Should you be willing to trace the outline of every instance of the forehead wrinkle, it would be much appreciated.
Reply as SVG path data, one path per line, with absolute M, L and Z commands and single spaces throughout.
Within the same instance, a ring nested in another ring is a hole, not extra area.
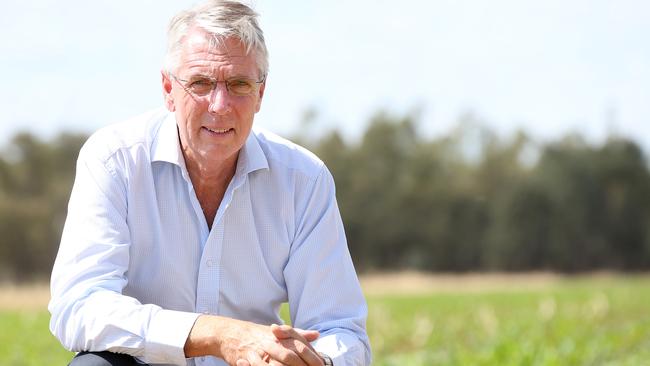
M 204 76 L 213 77 L 224 72 L 228 74 L 222 76 L 233 77 L 250 77 L 254 78 L 257 71 L 257 64 L 255 60 L 254 50 L 249 54 L 246 50 L 244 45 L 241 41 L 231 38 L 219 38 L 209 35 L 204 32 L 198 30 L 188 35 L 186 45 L 183 50 L 183 58 L 182 67 L 195 76 Z M 249 65 L 249 57 L 253 58 L 253 62 Z
M 222 61 L 229 62 L 234 65 L 249 56 L 244 49 L 243 55 L 240 51 L 244 48 L 243 44 L 239 44 L 239 48 L 231 48 L 228 43 L 224 40 L 218 40 L 217 37 L 211 37 L 208 41 L 207 53 L 212 56 L 217 56 L 217 61 Z

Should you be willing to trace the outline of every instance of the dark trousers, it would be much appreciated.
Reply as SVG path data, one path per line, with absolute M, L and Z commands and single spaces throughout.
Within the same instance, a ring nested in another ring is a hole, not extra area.
M 145 365 L 137 362 L 132 356 L 104 351 L 105 352 L 81 352 L 74 357 L 68 366 L 141 366 Z

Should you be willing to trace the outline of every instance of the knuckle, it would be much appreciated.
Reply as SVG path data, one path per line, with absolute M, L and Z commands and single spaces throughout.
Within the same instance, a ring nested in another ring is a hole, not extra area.
M 306 344 L 303 343 L 298 341 L 294 341 L 294 346 L 299 353 L 304 353 L 309 349 Z
M 301 360 L 295 353 L 287 350 L 285 353 L 284 358 L 279 361 L 283 361 L 281 362 L 288 364 L 299 364 L 299 363 Z
M 284 364 L 291 364 L 289 365 L 295 364 L 299 357 L 290 349 L 286 347 L 277 346 L 274 351 L 273 358 L 278 361 Z

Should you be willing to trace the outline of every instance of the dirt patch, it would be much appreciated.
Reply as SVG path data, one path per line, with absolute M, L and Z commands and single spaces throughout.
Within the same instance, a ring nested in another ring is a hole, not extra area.
M 400 294 L 408 295 L 417 294 L 424 294 L 438 292 L 452 292 L 456 293 L 469 292 L 504 291 L 511 291 L 546 288 L 562 280 L 562 276 L 551 273 L 537 273 L 515 274 L 491 273 L 449 274 L 429 274 L 406 271 L 408 272 L 365 274 L 359 277 L 365 293 L 369 295 Z
M 27 310 L 25 311 L 41 310 L 45 311 L 50 298 L 49 284 L 34 284 L 17 286 L 12 284 L 0 284 L 0 310 Z
M 537 290 L 547 288 L 567 279 L 568 277 L 548 272 L 516 274 L 504 273 L 437 274 L 405 271 L 403 272 L 364 274 L 360 276 L 361 285 L 366 295 L 384 295 L 389 294 L 402 295 L 409 295 L 439 293 L 448 293 Z M 45 310 L 50 297 L 48 283 L 16 286 L 11 284 L 0 284 L 0 310 Z M 610 278 L 618 275 L 610 273 L 591 273 L 571 278 L 589 277 Z

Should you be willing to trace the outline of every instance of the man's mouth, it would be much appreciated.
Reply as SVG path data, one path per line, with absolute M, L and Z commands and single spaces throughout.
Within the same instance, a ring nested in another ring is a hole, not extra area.
M 231 128 L 221 129 L 214 129 L 206 127 L 201 127 L 208 131 L 215 134 L 224 134 L 229 132 L 234 129 Z

